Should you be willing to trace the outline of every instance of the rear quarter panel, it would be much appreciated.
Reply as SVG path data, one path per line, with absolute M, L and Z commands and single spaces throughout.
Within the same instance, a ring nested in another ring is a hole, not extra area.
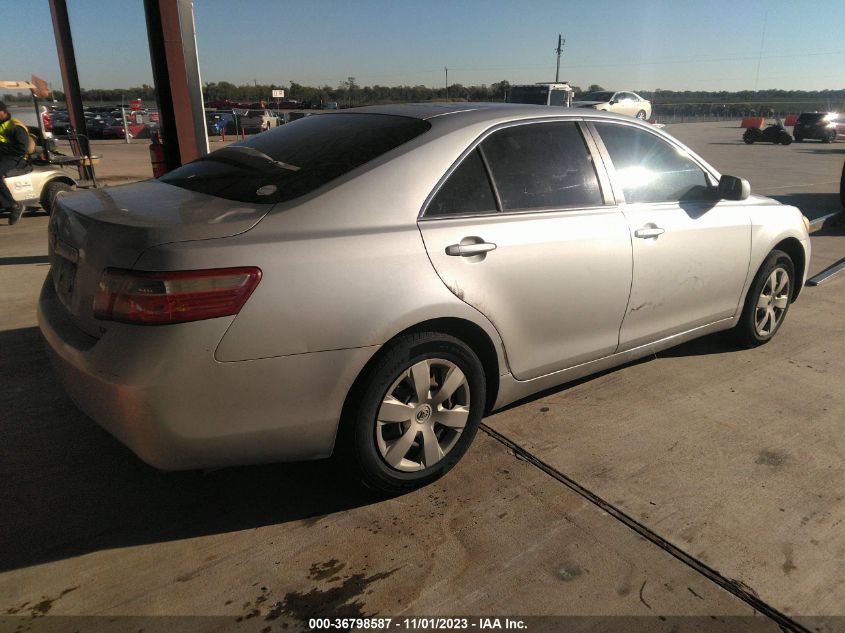
M 260 283 L 217 347 L 216 358 L 221 361 L 243 360 L 383 344 L 398 333 L 428 319 L 451 317 L 472 321 L 487 333 L 497 350 L 500 371 L 506 366 L 498 332 L 482 314 L 456 297 L 438 277 L 428 257 L 416 222 L 420 207 L 440 177 L 465 147 L 464 142 L 439 139 L 433 151 L 420 150 L 404 160 L 385 161 L 344 179 L 337 186 L 274 209 L 250 232 L 227 238 L 159 245 L 144 252 L 134 268 L 158 270 L 257 265 L 264 272 Z

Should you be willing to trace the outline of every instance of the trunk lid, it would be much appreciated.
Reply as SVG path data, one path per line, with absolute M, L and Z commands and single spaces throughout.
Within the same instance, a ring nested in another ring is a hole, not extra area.
M 108 267 L 131 269 L 142 253 L 149 248 L 165 243 L 222 238 L 242 233 L 254 227 L 274 205 L 236 202 L 186 190 L 153 180 L 124 186 L 86 191 L 58 197 L 49 224 L 49 257 L 53 282 L 60 300 L 71 314 L 78 327 L 90 335 L 100 337 L 107 329 L 110 322 L 93 319 L 93 303 L 102 271 Z

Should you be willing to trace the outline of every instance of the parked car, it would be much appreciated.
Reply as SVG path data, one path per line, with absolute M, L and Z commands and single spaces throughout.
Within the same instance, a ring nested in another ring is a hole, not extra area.
M 220 134 L 221 129 L 227 134 L 235 134 L 235 125 L 234 114 L 230 111 L 212 111 L 206 113 L 206 118 L 207 132 L 209 136 L 216 136 Z
M 107 127 L 118 124 L 118 122 L 114 118 L 107 114 L 92 113 L 90 117 L 86 115 L 86 126 L 89 139 L 100 139 L 104 138 L 104 132 Z M 122 127 L 122 120 L 120 124 Z
M 845 138 L 845 115 L 838 115 L 830 121 L 833 123 L 836 134 L 836 139 Z
M 590 108 L 633 116 L 645 121 L 651 117 L 652 107 L 650 102 L 633 92 L 622 92 L 600 91 L 581 96 L 572 103 L 572 107 L 581 108 Z
M 837 128 L 834 121 L 838 116 L 832 113 L 816 112 L 805 112 L 800 114 L 793 128 L 793 134 L 795 142 L 801 142 L 806 139 L 812 139 L 819 140 L 825 143 L 829 143 L 835 140 L 837 135 Z
M 56 136 L 64 136 L 68 134 L 71 127 L 69 118 L 66 112 L 54 114 L 51 118 L 52 133 Z
M 807 221 L 798 209 L 749 193 L 748 181 L 720 173 L 672 137 L 632 118 L 560 108 L 499 104 L 372 106 L 305 118 L 216 151 L 154 180 L 59 197 L 48 229 L 50 269 L 39 300 L 39 323 L 60 380 L 81 409 L 158 469 L 180 469 L 319 458 L 338 452 L 368 485 L 396 492 L 426 484 L 448 471 L 468 449 L 483 415 L 527 396 L 713 332 L 728 330 L 743 346 L 763 345 L 777 333 L 804 283 L 810 251 Z
M 126 137 L 126 129 L 122 122 L 112 120 L 111 122 L 106 124 L 99 132 L 99 137 L 106 140 L 125 139 Z M 131 130 L 128 135 L 130 139 L 134 137 Z

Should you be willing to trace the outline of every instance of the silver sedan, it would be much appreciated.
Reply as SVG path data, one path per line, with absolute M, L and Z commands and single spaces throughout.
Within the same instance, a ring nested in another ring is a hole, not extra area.
M 712 332 L 728 329 L 742 346 L 760 345 L 774 337 L 804 282 L 811 249 L 806 220 L 797 209 L 750 193 L 747 180 L 722 175 L 672 137 L 632 118 L 592 111 L 515 105 L 435 104 L 362 108 L 306 118 L 220 150 L 153 181 L 60 196 L 49 224 L 50 271 L 39 301 L 39 323 L 59 377 L 78 406 L 150 464 L 165 470 L 319 458 L 342 452 L 368 485 L 395 492 L 426 484 L 448 471 L 468 449 L 483 414 L 529 395 Z

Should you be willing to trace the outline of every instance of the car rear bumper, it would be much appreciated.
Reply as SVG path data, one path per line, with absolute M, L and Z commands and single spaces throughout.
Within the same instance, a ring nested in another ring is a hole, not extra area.
M 831 131 L 836 132 L 833 128 L 811 126 L 806 128 L 800 125 L 793 126 L 793 135 L 805 138 L 823 138 L 828 135 Z
M 78 330 L 58 299 L 48 276 L 39 298 L 38 321 L 54 368 L 69 396 L 83 412 L 130 448 L 145 462 L 165 471 L 256 463 L 315 459 L 331 455 L 344 399 L 360 370 L 378 348 L 370 347 L 232 362 L 218 362 L 213 357 L 215 347 L 231 322 L 229 318 L 158 327 L 113 324 L 99 340 Z

